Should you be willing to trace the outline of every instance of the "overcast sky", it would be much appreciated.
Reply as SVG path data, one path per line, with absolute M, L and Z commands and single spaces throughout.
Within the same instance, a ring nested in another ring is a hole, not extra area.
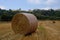
M 56 9 L 60 9 L 60 0 L 0 0 L 0 8 L 3 9 L 19 9 L 20 8 L 24 10 L 33 9 L 51 9 L 49 8 Z

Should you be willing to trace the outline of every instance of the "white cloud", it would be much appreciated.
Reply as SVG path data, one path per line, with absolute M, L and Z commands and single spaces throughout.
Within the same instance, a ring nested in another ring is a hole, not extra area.
M 28 3 L 35 4 L 40 4 L 38 5 L 43 7 L 39 9 L 43 9 L 47 10 L 53 8 L 51 9 L 55 9 L 59 8 L 55 6 L 58 5 L 60 1 L 58 0 L 27 0 Z
M 59 2 L 56 2 L 59 0 L 27 0 L 28 3 L 35 4 L 40 4 L 51 5 Z
M 60 8 L 55 7 L 54 8 L 50 7 L 45 7 L 43 8 L 39 8 L 42 9 L 46 10 L 51 9 L 55 9 L 53 10 L 58 9 Z
M 42 9 L 46 9 L 44 10 L 52 9 L 49 7 L 44 7 L 46 8 L 40 8 Z
M 46 5 L 50 5 L 58 3 L 57 0 L 48 0 L 44 3 L 46 3 Z
M 27 0 L 29 3 L 34 4 L 40 4 L 42 0 Z
M 7 9 L 3 6 L 0 6 L 1 9 Z

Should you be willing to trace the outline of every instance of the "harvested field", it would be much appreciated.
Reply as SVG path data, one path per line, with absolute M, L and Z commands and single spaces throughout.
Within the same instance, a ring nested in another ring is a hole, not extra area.
M 53 21 L 49 21 L 47 20 L 45 21 L 39 21 L 38 26 L 39 24 L 38 28 L 35 33 L 30 34 L 26 36 L 18 34 L 15 34 L 12 29 L 11 26 L 11 22 L 0 22 L 0 40 L 60 40 L 60 21 L 55 21 L 53 24 Z

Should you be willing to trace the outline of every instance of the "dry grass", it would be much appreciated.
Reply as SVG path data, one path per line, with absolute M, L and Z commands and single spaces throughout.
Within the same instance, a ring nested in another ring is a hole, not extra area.
M 55 23 L 52 22 L 54 21 L 40 21 L 39 23 L 40 27 L 42 25 L 46 30 L 46 32 L 47 40 L 60 40 L 60 21 L 55 21 Z
M 14 34 L 14 33 L 11 28 L 11 22 L 0 22 L 0 40 L 60 40 L 60 21 L 55 21 L 55 23 L 52 22 L 54 21 L 39 21 L 38 26 L 39 24 L 38 28 L 35 33 L 33 33 L 30 35 L 26 36 L 18 34 Z
M 11 27 L 10 23 L 2 22 L 0 22 L 0 36 L 5 34 L 6 33 L 10 31 L 10 25 Z

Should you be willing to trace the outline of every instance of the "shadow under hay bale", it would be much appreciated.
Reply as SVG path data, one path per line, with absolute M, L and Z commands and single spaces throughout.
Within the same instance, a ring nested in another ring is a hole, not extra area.
M 38 22 L 36 17 L 32 14 L 26 13 L 19 13 L 21 14 L 17 14 L 13 17 L 12 22 L 12 28 L 15 33 L 25 34 L 28 35 L 30 33 L 36 32 L 34 31 L 36 30 L 38 26 Z

